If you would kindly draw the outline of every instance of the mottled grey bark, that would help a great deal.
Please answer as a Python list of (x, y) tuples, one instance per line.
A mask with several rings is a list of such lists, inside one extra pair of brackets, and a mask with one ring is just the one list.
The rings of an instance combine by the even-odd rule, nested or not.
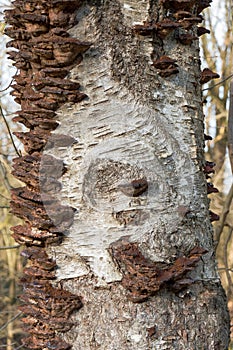
[[(73, 136), (78, 141), (67, 149), (46, 150), (65, 160), (68, 170), (63, 177), (62, 202), (77, 208), (75, 220), (61, 246), (50, 248), (50, 255), (55, 256), (58, 266), (57, 277), (62, 286), (83, 297), (83, 306), (73, 317), (76, 325), (65, 337), (75, 350), (82, 349), (120, 350), (131, 349), (186, 349), (228, 349), (229, 323), (225, 297), (216, 269), (206, 190), (206, 180), (202, 170), (204, 162), (203, 145), (203, 116), (201, 98), (199, 45), (197, 40), (186, 46), (175, 39), (179, 30), (173, 31), (164, 38), (158, 37), (155, 32), (148, 36), (139, 35), (132, 30), (135, 25), (147, 20), (160, 21), (170, 14), (157, 1), (141, 0), (118, 0), (89, 2), (78, 11), (79, 23), (71, 31), (72, 35), (81, 40), (90, 41), (94, 44), (84, 55), (83, 62), (71, 71), (70, 77), (79, 81), (88, 98), (77, 105), (66, 105), (58, 111), (60, 126), (55, 132)], [(176, 280), (176, 275), (167, 283), (159, 285), (157, 292), (148, 293), (141, 303), (132, 301), (132, 292), (121, 284), (125, 275), (135, 278), (112, 258), (112, 247), (115, 241), (136, 243), (145, 260), (158, 266), (173, 266), (177, 258), (189, 255), (193, 247), (202, 247), (208, 251), (188, 274), (183, 274), (182, 283), (188, 284), (184, 289), (172, 287), (170, 282)], [(179, 73), (162, 78), (152, 63), (163, 54), (177, 60)], [(146, 179), (149, 188), (135, 197), (131, 192), (132, 181)], [(196, 33), (196, 26), (188, 31)], [(195, 11), (195, 5), (189, 9)]]

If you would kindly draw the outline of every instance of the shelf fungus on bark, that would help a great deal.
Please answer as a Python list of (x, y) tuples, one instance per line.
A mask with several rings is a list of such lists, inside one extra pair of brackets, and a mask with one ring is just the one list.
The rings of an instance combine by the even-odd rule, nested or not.
[(146, 21), (142, 23), (144, 24), (138, 24), (133, 27), (133, 32), (139, 35), (144, 36), (151, 36), (155, 34), (160, 38), (162, 39), (166, 38), (166, 36), (177, 28), (181, 26), (180, 24), (170, 19), (167, 18), (159, 22), (150, 21)]
[(111, 244), (109, 251), (121, 272), (123, 276), (121, 284), (128, 290), (128, 296), (131, 301), (136, 302), (143, 302), (153, 295), (162, 288), (165, 287), (169, 288), (177, 292), (195, 282), (192, 279), (187, 277), (187, 273), (193, 270), (201, 258), (200, 257), (208, 251), (198, 246), (193, 248), (187, 256), (181, 256), (176, 258), (172, 264), (160, 263), (156, 263), (149, 259), (143, 256), (142, 252), (140, 250), (138, 243), (130, 242), (127, 237), (123, 238)]
[(51, 340), (46, 337), (46, 339), (41, 338), (38, 336), (33, 335), (22, 339), (22, 341), (23, 345), (30, 349), (40, 350), (42, 349), (55, 350), (53, 349), (60, 350), (69, 350), (71, 347), (71, 345), (70, 345), (61, 339), (62, 338), (55, 337)]
[(198, 40), (198, 37), (197, 36), (190, 33), (181, 33), (178, 35), (178, 39), (182, 44), (186, 45), (190, 45), (194, 42), (192, 41)]
[(210, 34), (210, 30), (209, 30), (204, 27), (197, 27), (197, 34), (199, 38), (200, 36), (206, 34)]
[(28, 247), (28, 248), (23, 250), (21, 253), (22, 256), (25, 257), (30, 260), (33, 261), (34, 266), (42, 267), (45, 270), (51, 270), (55, 268), (56, 268), (56, 263), (54, 259), (49, 258), (45, 250), (46, 249), (42, 249), (35, 247)]
[(200, 83), (203, 84), (207, 83), (208, 82), (213, 79), (216, 79), (220, 77), (219, 74), (216, 73), (212, 71), (208, 68), (204, 68), (202, 72), (201, 73)]
[(40, 192), (52, 194), (58, 193), (61, 189), (61, 184), (58, 180), (66, 171), (63, 161), (54, 157), (49, 155), (45, 155), (41, 158), (41, 154), (36, 152), (31, 155), (28, 154), (24, 156), (17, 158), (13, 159), (13, 169), (12, 174), (21, 181), (27, 185), (29, 189), (33, 189), (33, 191)]
[(20, 299), (25, 303), (19, 307), (26, 316), (23, 321), (25, 325), (24, 330), (31, 335), (22, 340), (24, 346), (33, 349), (54, 349), (61, 350), (69, 349), (70, 345), (57, 336), (57, 332), (64, 332), (70, 329), (72, 325), (68, 320), (72, 312), (79, 309), (82, 305), (80, 297), (51, 285), (51, 281), (55, 278), (56, 262), (48, 257), (45, 248), (50, 244), (61, 244), (65, 232), (73, 222), (75, 209), (69, 206), (64, 206), (56, 199), (57, 192), (61, 190), (61, 184), (58, 179), (67, 171), (62, 160), (43, 154), (45, 147), (69, 147), (77, 141), (70, 136), (50, 133), (60, 124), (56, 121), (56, 110), (66, 103), (78, 103), (87, 97), (80, 89), (80, 83), (72, 81), (66, 77), (72, 67), (81, 63), (84, 54), (90, 47), (91, 43), (72, 38), (66, 30), (77, 22), (77, 17), (74, 8), (78, 9), (83, 3), (79, 0), (41, 0), (40, 2), (15, 0), (13, 9), (5, 11), (5, 16), (8, 26), (5, 31), (12, 39), (6, 46), (15, 48), (7, 53), (18, 69), (15, 76), (12, 95), (21, 106), (13, 120), (21, 123), (30, 130), (26, 132), (16, 132), (15, 135), (22, 141), (27, 154), (14, 160), (13, 173), (18, 179), (24, 182), (26, 186), (12, 190), (11, 210), (17, 216), (24, 220), (26, 224), (16, 226), (12, 228), (14, 240), (28, 248), (22, 253), (31, 263), (24, 270), (24, 274), (20, 281), (24, 292)]
[(204, 139), (205, 141), (209, 141), (213, 139), (210, 135), (208, 135), (204, 134)]
[(158, 73), (161, 77), (169, 77), (170, 75), (179, 73), (179, 71), (177, 67), (176, 60), (164, 55), (165, 56), (162, 56), (158, 59), (154, 61), (153, 62), (153, 66), (159, 70)]
[(198, 13), (202, 12), (205, 8), (209, 7), (212, 1), (213, 0), (199, 0), (198, 2), (197, 13)]
[(19, 225), (15, 226), (11, 229), (13, 232), (12, 236), (15, 240), (17, 243), (26, 245), (27, 246), (39, 246), (44, 247), (51, 243), (58, 243), (62, 241), (62, 234), (57, 232), (54, 233), (50, 231), (38, 229), (30, 226), (30, 224), (27, 224), (23, 225)]
[(133, 30), (133, 32), (139, 35), (144, 36), (149, 36), (154, 35), (152, 34), (156, 32), (156, 23), (154, 23), (146, 21), (142, 23), (144, 24), (140, 24), (134, 25)]
[(23, 344), (29, 348), (34, 349), (40, 349), (42, 348), (51, 349), (55, 346), (56, 349), (67, 349), (71, 346), (64, 342), (61, 338), (57, 337), (57, 332), (65, 332), (71, 329), (73, 323), (69, 321), (72, 312), (82, 307), (81, 299), (68, 291), (60, 290), (51, 285), (50, 280), (55, 278), (56, 262), (49, 258), (44, 248), (34, 247), (29, 247), (21, 253), (32, 262), (30, 267), (25, 268), (23, 278), (20, 279), (23, 286), (23, 293), (20, 297), (23, 304), (18, 307), (27, 316), (22, 319), (24, 325), (22, 329), (31, 335), (22, 340)]
[(121, 183), (118, 187), (122, 193), (123, 192), (126, 196), (133, 197), (137, 197), (147, 191), (148, 187), (148, 183), (145, 177), (141, 179), (132, 180), (130, 183), (122, 184)]
[(180, 20), (180, 19), (192, 17), (193, 15), (191, 12), (182, 10), (180, 10), (176, 12), (172, 15), (178, 20)]
[(156, 23), (157, 28), (156, 31), (158, 37), (162, 39), (164, 39), (172, 32), (176, 29), (180, 27), (181, 25), (181, 24), (177, 22), (166, 18), (167, 19), (165, 19), (161, 21)]
[(204, 166), (203, 171), (206, 175), (207, 174), (215, 173), (214, 167), (217, 165), (213, 162), (206, 161)]
[(208, 182), (207, 185), (207, 194), (216, 193), (217, 193), (220, 191), (216, 188), (215, 188), (213, 184)]
[(191, 26), (198, 24), (196, 23), (201, 23), (203, 21), (203, 17), (199, 15), (197, 16), (185, 18), (182, 19), (177, 22), (180, 23), (181, 27), (187, 30), (191, 28), (193, 27)]
[(160, 0), (161, 4), (163, 4), (165, 8), (171, 8), (177, 11), (180, 10), (189, 11), (196, 2), (196, 0)]
[(171, 9), (177, 11), (189, 11), (193, 10), (194, 6), (197, 13), (198, 14), (208, 7), (212, 1), (213, 0), (160, 0), (160, 3), (167, 9)]
[(71, 226), (73, 222), (75, 209), (69, 206), (61, 205), (59, 201), (53, 197), (45, 194), (41, 195), (35, 192), (31, 192), (28, 187), (18, 188), (12, 189), (11, 209), (14, 214), (24, 220), (26, 223), (31, 224), (40, 229), (45, 230), (50, 230), (56, 232), (63, 233)]
[(211, 222), (216, 221), (218, 221), (220, 219), (219, 215), (215, 213), (210, 210), (209, 209), (210, 220)]

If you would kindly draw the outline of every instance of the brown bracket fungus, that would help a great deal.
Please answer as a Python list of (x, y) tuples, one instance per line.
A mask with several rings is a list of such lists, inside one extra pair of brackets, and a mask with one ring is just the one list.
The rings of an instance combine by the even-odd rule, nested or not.
[(194, 40), (198, 40), (198, 37), (190, 33), (181, 33), (178, 35), (178, 39), (182, 44), (187, 45), (191, 45)]
[(220, 219), (219, 215), (218, 215), (215, 213), (211, 211), (209, 211), (210, 219), (211, 222), (216, 221), (218, 221)]
[(157, 32), (156, 30), (156, 32), (158, 37), (162, 39), (166, 38), (166, 36), (167, 36), (176, 29), (180, 27), (181, 25), (181, 24), (176, 22), (169, 19), (165, 19), (161, 21), (156, 23)]
[(210, 34), (210, 30), (207, 29), (203, 27), (197, 27), (197, 34), (199, 38), (200, 36), (206, 34)]
[(173, 59), (167, 56), (161, 56), (161, 57), (153, 62), (153, 66), (159, 70), (158, 73), (159, 75), (163, 77), (167, 77), (173, 74), (175, 74), (179, 73), (179, 71), (177, 67), (176, 60)]
[(195, 3), (197, 1), (193, 0), (160, 0), (161, 4), (163, 4), (165, 8), (173, 9), (177, 11), (179, 11), (178, 10), (189, 11)]
[(66, 77), (70, 69), (82, 61), (82, 54), (88, 50), (91, 44), (72, 38), (66, 30), (76, 23), (77, 19), (74, 10), (83, 4), (80, 0), (70, 0), (30, 1), (15, 0), (14, 8), (5, 12), (6, 21), (8, 25), (5, 32), (13, 39), (6, 45), (18, 50), (11, 50), (8, 54), (18, 69), (12, 94), (17, 102), (22, 105), (13, 121), (22, 123), (30, 130), (26, 132), (16, 132), (15, 134), (23, 143), (27, 154), (14, 160), (13, 173), (18, 179), (24, 182), (26, 186), (12, 190), (11, 210), (17, 216), (24, 220), (26, 224), (16, 226), (12, 228), (14, 238), (19, 244), (23, 244), (28, 248), (21, 253), (31, 262), (26, 268), (20, 282), (25, 293), (20, 297), (23, 303), (19, 309), (27, 316), (23, 319), (24, 329), (30, 336), (22, 340), (25, 347), (32, 349), (49, 349), (66, 350), (71, 346), (57, 336), (57, 332), (64, 332), (72, 328), (72, 323), (68, 321), (72, 312), (82, 307), (82, 303), (80, 297), (59, 288), (54, 287), (50, 282), (56, 278), (56, 262), (47, 255), (45, 248), (50, 244), (59, 244), (62, 240), (64, 232), (70, 227), (73, 221), (75, 209), (71, 207), (62, 205), (53, 195), (62, 189), (59, 179), (64, 173), (66, 169), (62, 161), (51, 156), (42, 154), (45, 147), (63, 146), (68, 147), (77, 141), (70, 136), (50, 134), (58, 125), (56, 118), (56, 110), (66, 103), (77, 103), (88, 97), (80, 89), (80, 84), (70, 80)]
[(212, 71), (208, 68), (204, 68), (202, 72), (201, 73), (200, 83), (203, 84), (207, 83), (208, 82), (213, 79), (216, 79), (220, 77), (219, 74), (216, 73)]
[(176, 290), (182, 289), (194, 282), (191, 279), (186, 277), (187, 273), (193, 270), (201, 258), (203, 254), (208, 253), (204, 248), (198, 247), (193, 248), (187, 256), (181, 256), (176, 258), (172, 264), (156, 263), (147, 258), (144, 257), (137, 243), (129, 242), (126, 236), (125, 238), (113, 243), (110, 248), (110, 253), (123, 275), (122, 284), (128, 291), (128, 298), (134, 302), (142, 302), (146, 300), (151, 296), (152, 296), (163, 287), (167, 287)]
[(213, 172), (215, 172), (214, 167), (217, 165), (213, 162), (206, 161), (204, 166), (204, 170), (203, 170), (205, 174), (215, 173)]
[(213, 139), (210, 135), (208, 135), (204, 134), (204, 139), (205, 141), (209, 141)]
[(215, 188), (213, 184), (208, 182), (207, 185), (207, 194), (216, 193), (217, 193), (220, 191), (216, 188)]

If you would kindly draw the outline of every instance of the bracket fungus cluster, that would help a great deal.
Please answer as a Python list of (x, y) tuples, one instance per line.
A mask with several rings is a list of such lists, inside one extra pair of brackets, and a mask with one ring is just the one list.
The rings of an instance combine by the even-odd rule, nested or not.
[[(214, 167), (217, 165), (214, 162), (206, 161), (203, 167), (203, 171), (205, 175), (207, 180), (211, 178), (211, 176), (210, 175), (215, 173)], [(219, 192), (217, 188), (215, 188), (213, 184), (211, 182), (207, 182), (207, 194), (217, 193)], [(219, 216), (215, 213), (209, 210), (210, 222), (219, 220)], [(208, 139), (208, 134), (205, 138), (206, 141), (213, 138), (209, 137)]]
[(192, 284), (194, 281), (186, 276), (187, 272), (191, 271), (196, 265), (201, 258), (208, 251), (198, 246), (191, 250), (188, 256), (182, 256), (177, 258), (172, 264), (156, 263), (147, 258), (144, 257), (139, 248), (137, 243), (129, 242), (125, 236), (124, 238), (112, 244), (110, 248), (110, 252), (120, 269), (123, 275), (122, 285), (127, 289), (129, 299), (134, 302), (142, 302), (146, 300), (151, 296), (152, 296), (159, 290), (164, 287), (170, 288), (174, 291), (178, 291)]
[(177, 67), (176, 60), (173, 59), (167, 56), (161, 56), (161, 57), (153, 62), (153, 66), (159, 70), (159, 75), (163, 77), (167, 77), (173, 74), (175, 74), (179, 72), (178, 68)]
[(66, 102), (77, 103), (88, 97), (80, 89), (80, 84), (66, 78), (71, 68), (78, 64), (82, 61), (82, 54), (91, 47), (89, 42), (83, 42), (71, 37), (67, 31), (71, 27), (76, 23), (76, 17), (74, 9), (78, 9), (83, 1), (77, 0), (51, 0), (29, 1), (17, 0), (13, 2), (14, 8), (5, 12), (6, 21), (8, 25), (5, 31), (7, 35), (13, 39), (7, 44), (11, 48), (9, 55), (18, 70), (15, 76), (12, 95), (22, 107), (13, 120), (22, 124), (30, 130), (26, 132), (16, 132), (15, 134), (23, 144), (27, 154), (14, 159), (13, 170), (14, 176), (24, 183), (24, 187), (13, 189), (12, 194), (11, 209), (14, 214), (24, 220), (24, 225), (19, 225), (12, 228), (14, 238), (17, 242), (26, 246), (22, 254), (29, 260), (29, 265), (24, 270), (21, 280), (23, 294), (20, 298), (23, 303), (19, 309), (26, 315), (22, 320), (24, 324), (24, 330), (29, 334), (23, 341), (24, 346), (31, 349), (67, 349), (71, 347), (59, 337), (59, 333), (65, 332), (71, 328), (72, 324), (69, 319), (72, 312), (79, 309), (82, 305), (80, 297), (53, 285), (56, 269), (56, 262), (49, 258), (45, 249), (48, 244), (57, 244), (61, 242), (65, 231), (70, 227), (73, 221), (75, 209), (60, 203), (53, 195), (62, 189), (59, 180), (66, 170), (62, 160), (42, 153), (44, 149), (56, 145), (66, 147), (75, 142), (74, 138), (64, 135), (57, 135), (51, 133), (58, 125), (56, 118), (56, 110)]
[[(201, 71), (200, 83), (203, 84), (208, 83), (210, 80), (219, 78), (220, 76), (219, 75), (208, 68), (204, 68), (202, 72)], [(214, 174), (215, 172), (214, 168), (216, 164), (213, 162), (206, 161), (203, 167), (203, 171), (205, 175), (207, 180), (211, 178), (210, 174)], [(207, 182), (207, 194), (215, 193), (219, 192), (217, 188), (215, 188), (213, 184), (211, 182)], [(211, 222), (219, 220), (219, 216), (215, 213), (211, 211), (209, 211), (210, 220)], [(212, 137), (208, 135), (204, 134), (204, 141), (208, 141), (212, 140)]]
[[(200, 14), (204, 9), (210, 6), (212, 0), (160, 0), (160, 4), (162, 7), (161, 15), (156, 19), (148, 20), (140, 24), (135, 25), (133, 29), (134, 33), (141, 36), (149, 36), (153, 38), (159, 38), (161, 41), (161, 48), (165, 47), (164, 40), (175, 39), (183, 45), (190, 45), (202, 35), (211, 32), (207, 29), (197, 25), (202, 22), (203, 18)], [(175, 75), (179, 73), (179, 66), (176, 59), (169, 56), (169, 52), (166, 53), (164, 49), (159, 53), (154, 51), (151, 56), (153, 64), (159, 76), (165, 78)], [(208, 83), (210, 80), (219, 78), (219, 75), (208, 68), (204, 68), (200, 77), (200, 84)], [(208, 180), (209, 174), (213, 173), (214, 164), (208, 163), (207, 161), (203, 168), (203, 170)], [(218, 191), (211, 183), (207, 183), (207, 194), (215, 193)], [(218, 215), (212, 213), (210, 216), (211, 221), (217, 220), (219, 219)], [(205, 141), (212, 139), (209, 135), (205, 135)]]
[[(138, 24), (133, 27), (133, 32), (138, 35), (145, 36), (150, 36), (153, 38), (158, 38), (162, 41), (161, 46), (164, 46), (163, 41), (172, 37), (184, 45), (191, 45), (194, 41), (198, 40), (198, 37), (211, 31), (203, 27), (199, 27), (196, 25), (202, 22), (203, 18), (200, 14), (206, 7), (210, 6), (211, 0), (204, 1), (200, 0), (160, 0), (160, 5), (163, 7), (159, 19), (155, 20), (155, 19), (144, 21), (143, 24)], [(158, 73), (161, 77), (166, 78), (172, 75), (179, 73), (178, 64), (175, 63), (173, 59), (169, 57), (169, 52), (162, 52), (161, 56), (157, 54), (152, 54), (153, 66), (158, 69)], [(165, 57), (167, 62), (165, 64)], [(212, 76), (214, 79), (216, 76)]]

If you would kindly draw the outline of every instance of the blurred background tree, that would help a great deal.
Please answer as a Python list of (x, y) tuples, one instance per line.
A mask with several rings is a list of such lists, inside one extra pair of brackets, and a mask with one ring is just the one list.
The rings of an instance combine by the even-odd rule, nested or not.
[(211, 33), (201, 37), (201, 46), (203, 55), (202, 64), (220, 75), (219, 79), (204, 87), (203, 95), (203, 100), (205, 104), (204, 108), (206, 116), (206, 133), (212, 136), (213, 140), (208, 142), (206, 150), (206, 159), (216, 163), (215, 172), (210, 180), (219, 191), (210, 195), (210, 208), (213, 212), (218, 214), (221, 218), (214, 225), (218, 265), (222, 282), (226, 292), (231, 318), (231, 331), (233, 331), (233, 258), (231, 252), (233, 248), (233, 240), (232, 236), (233, 228), (233, 199), (232, 169), (231, 164), (233, 164), (232, 154), (229, 150), (229, 144), (232, 143), (233, 135), (233, 117), (232, 113), (233, 107), (232, 100), (230, 108), (230, 86), (233, 81), (233, 59), (232, 3), (232, 0), (226, 0), (222, 1), (214, 1), (211, 7), (204, 12), (204, 25)]

